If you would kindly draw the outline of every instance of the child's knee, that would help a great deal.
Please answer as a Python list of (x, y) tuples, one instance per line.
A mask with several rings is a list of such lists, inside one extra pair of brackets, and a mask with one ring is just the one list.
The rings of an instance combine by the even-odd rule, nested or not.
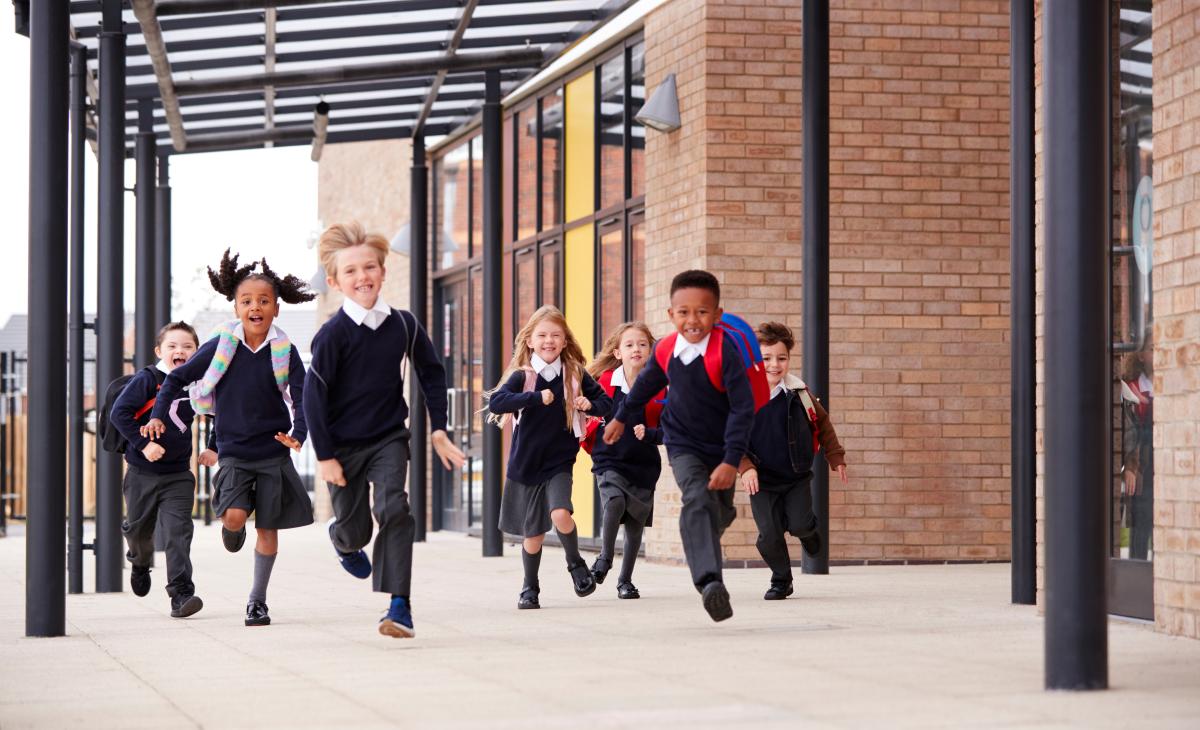
[(551, 512), (551, 518), (554, 525), (557, 529), (563, 532), (570, 532), (574, 530), (575, 526), (571, 513), (565, 509), (556, 509)]
[(242, 529), (246, 524), (248, 517), (248, 513), (242, 509), (229, 508), (222, 514), (221, 519), (223, 525), (227, 530), (236, 531)]
[(544, 536), (540, 535), (535, 537), (525, 537), (523, 541), (523, 547), (526, 552), (532, 555), (537, 553), (541, 550), (544, 540)]
[(256, 530), (256, 552), (266, 555), (271, 555), (276, 553), (278, 549), (278, 531), (274, 529), (268, 529), (260, 528)]

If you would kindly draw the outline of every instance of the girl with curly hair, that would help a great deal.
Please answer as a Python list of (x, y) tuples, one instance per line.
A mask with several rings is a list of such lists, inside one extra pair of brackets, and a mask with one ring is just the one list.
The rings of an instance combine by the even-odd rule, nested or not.
[(308, 301), (316, 297), (297, 276), (278, 276), (263, 260), (238, 267), (238, 256), (226, 251), (217, 272), (208, 271), (213, 288), (232, 302), (237, 319), (217, 327), (214, 334), (191, 359), (168, 374), (143, 434), (153, 439), (163, 436), (168, 405), (187, 388), (196, 412), (214, 414), (219, 470), (214, 482), (213, 512), (222, 520), (222, 540), (228, 551), (237, 552), (245, 542), (247, 519), (255, 515), (256, 539), (253, 583), (247, 606), (245, 624), (250, 627), (270, 624), (265, 592), (278, 550), (278, 530), (303, 526), (313, 523), (311, 502), (288, 453), (288, 448), (299, 451), (307, 433), (302, 407), (305, 370), (298, 351), (274, 322), (281, 300), (292, 304)]

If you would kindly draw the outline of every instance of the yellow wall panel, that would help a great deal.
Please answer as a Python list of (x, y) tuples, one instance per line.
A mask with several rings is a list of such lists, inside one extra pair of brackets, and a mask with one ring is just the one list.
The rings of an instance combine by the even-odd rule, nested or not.
[[(566, 319), (586, 358), (591, 358), (595, 347), (593, 325), (594, 314), (595, 262), (593, 224), (587, 224), (568, 231), (565, 237), (565, 287), (564, 298)], [(591, 471), (592, 463), (589, 455), (581, 450), (574, 469), (572, 500), (575, 510), (575, 517), (581, 536), (594, 537), (593, 523), (594, 517), (593, 482)]]
[(595, 197), (594, 184), (595, 162), (595, 87), (594, 72), (590, 72), (567, 84), (565, 92), (566, 121), (565, 166), (565, 220), (569, 222), (594, 212)]

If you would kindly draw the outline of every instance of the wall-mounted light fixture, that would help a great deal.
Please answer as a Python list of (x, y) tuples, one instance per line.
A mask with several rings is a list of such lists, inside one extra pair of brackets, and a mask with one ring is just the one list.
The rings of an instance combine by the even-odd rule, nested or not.
[(635, 119), (645, 125), (662, 132), (669, 132), (680, 129), (681, 123), (675, 76), (673, 72), (665, 78), (650, 96), (639, 112), (635, 115)]

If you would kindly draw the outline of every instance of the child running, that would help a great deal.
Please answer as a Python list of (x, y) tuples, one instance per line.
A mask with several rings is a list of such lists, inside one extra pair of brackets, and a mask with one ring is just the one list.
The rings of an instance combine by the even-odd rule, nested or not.
[(826, 461), (838, 473), (843, 484), (847, 483), (844, 449), (840, 444), (829, 416), (818, 400), (810, 395), (803, 381), (789, 372), (791, 350), (795, 346), (791, 329), (779, 322), (765, 322), (755, 331), (761, 348), (771, 400), (756, 413), (748, 452), (740, 466), (742, 482), (750, 496), (752, 513), (759, 531), (756, 548), (772, 572), (771, 583), (764, 596), (764, 600), (783, 600), (793, 593), (791, 563), (786, 542), (786, 533), (793, 534), (810, 556), (818, 555), (822, 546), (817, 520), (812, 508), (811, 483), (816, 443), (824, 450)]
[[(713, 621), (723, 621), (733, 616), (728, 591), (722, 581), (721, 535), (735, 517), (732, 492), (737, 468), (746, 450), (755, 411), (754, 398), (741, 356), (732, 340), (712, 331), (722, 316), (719, 282), (707, 271), (691, 270), (680, 273), (671, 281), (669, 315), (679, 334), (659, 342), (655, 349), (667, 346), (671, 349), (665, 370), (653, 356), (605, 430), (604, 443), (616, 444), (622, 436), (626, 425), (670, 382), (670, 392), (661, 422), (670, 464), (681, 493), (680, 530), (686, 559), (696, 588), (701, 594), (703, 606)], [(707, 363), (720, 362), (721, 391), (708, 378)]]
[[(168, 374), (185, 363), (196, 353), (199, 343), (195, 330), (185, 322), (171, 322), (158, 331), (154, 353), (159, 359), (156, 365), (142, 369), (126, 384), (112, 407), (111, 422), (128, 444), (124, 455), (128, 467), (123, 483), (127, 517), (121, 526), (128, 545), (127, 559), (132, 563), (130, 582), (133, 592), (139, 597), (147, 595), (151, 586), (150, 572), (153, 561), (155, 522), (161, 522), (164, 533), (168, 580), (166, 590), (171, 600), (171, 617), (181, 618), (193, 615), (203, 607), (203, 602), (195, 593), (190, 552), (194, 528), (192, 518), (195, 490), (195, 478), (191, 469), (193, 411), (186, 396), (166, 405), (172, 425), (156, 443), (140, 433), (140, 426), (148, 422), (150, 408), (156, 401), (160, 385)], [(206, 449), (200, 456), (201, 463), (211, 463), (216, 454)]]
[(217, 272), (208, 271), (213, 288), (234, 303), (236, 320), (221, 326), (187, 363), (173, 370), (164, 383), (144, 434), (156, 439), (164, 435), (169, 406), (192, 382), (191, 399), (198, 413), (215, 413), (219, 470), (214, 480), (213, 512), (222, 520), (222, 541), (229, 552), (239, 552), (246, 539), (245, 525), (251, 513), (255, 515), (256, 538), (253, 583), (246, 610), (245, 626), (269, 625), (271, 621), (266, 602), (267, 587), (278, 550), (278, 530), (303, 526), (313, 523), (311, 502), (287, 451), (300, 449), (307, 431), (302, 409), (305, 370), (298, 351), (274, 323), (280, 300), (294, 304), (314, 299), (303, 281), (294, 276), (279, 277), (264, 260), (240, 267), (227, 249)]
[[(466, 457), (446, 436), (447, 406), (445, 371), (424, 328), (411, 312), (394, 310), (385, 303), (381, 295), (389, 244), (380, 234), (368, 234), (357, 222), (330, 226), (320, 237), (318, 253), (330, 287), (340, 290), (345, 298), (341, 309), (322, 326), (312, 341), (312, 358), (304, 390), (304, 407), (321, 478), (328, 484), (335, 516), (329, 525), (330, 538), (344, 569), (357, 578), (373, 577), (373, 591), (390, 594), (390, 605), (379, 625), (379, 633), (396, 638), (415, 637), (410, 600), (411, 567), (415, 525), (405, 487), (409, 455), (408, 406), (404, 397), (404, 368), (407, 359), (414, 365), (430, 416), (432, 446), (447, 469), (461, 467)], [(362, 548), (372, 539), (372, 513), (379, 525), (371, 560)]]
[[(645, 406), (644, 414), (630, 414), (634, 428), (611, 446), (597, 438), (591, 453), (602, 509), (601, 552), (591, 568), (596, 584), (603, 583), (612, 567), (618, 526), (624, 525), (624, 543), (622, 565), (617, 584), (617, 594), (620, 599), (638, 599), (641, 595), (632, 582), (632, 574), (645, 527), (652, 524), (655, 487), (661, 471), (661, 459), (657, 445), (662, 444), (661, 429), (646, 426), (646, 422), (656, 423), (661, 407), (661, 394)], [(619, 409), (651, 354), (654, 339), (647, 326), (640, 322), (628, 322), (618, 326), (605, 342), (600, 353), (587, 370), (612, 398), (614, 411)]]
[(585, 368), (586, 360), (561, 311), (549, 305), (537, 309), (515, 337), (512, 358), (500, 384), (486, 394), (490, 420), (501, 427), (511, 417), (514, 424), (499, 523), (501, 531), (524, 537), (522, 552), (524, 580), (518, 603), (518, 609), (540, 609), (538, 572), (544, 535), (553, 525), (565, 551), (568, 571), (576, 594), (581, 597), (594, 593), (596, 582), (579, 552), (571, 499), (573, 466), (585, 431), (585, 414), (607, 416), (612, 402)]

